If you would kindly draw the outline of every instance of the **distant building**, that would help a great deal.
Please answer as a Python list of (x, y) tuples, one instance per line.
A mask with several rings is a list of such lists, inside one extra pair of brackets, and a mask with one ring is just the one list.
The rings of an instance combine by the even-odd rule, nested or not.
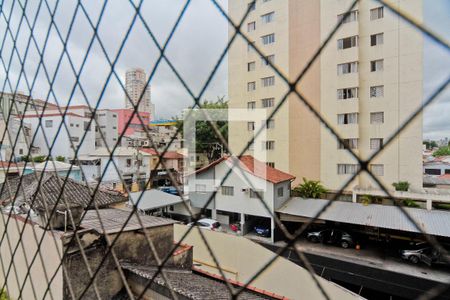
[[(149, 113), (152, 118), (154, 118), (154, 106), (151, 102), (151, 92), (150, 83), (146, 86), (148, 79), (146, 74), (144, 70), (139, 68), (134, 68), (136, 69), (131, 69), (126, 72), (126, 81), (125, 85), (127, 94), (125, 96), (125, 107), (128, 109), (133, 109), (133, 105), (136, 105), (139, 102), (138, 111), (143, 112)], [(126, 98), (128, 94), (129, 99)], [(142, 98), (142, 101), (138, 101)]]
[[(125, 130), (124, 136), (125, 135), (127, 136), (132, 135), (137, 131), (140, 132), (144, 131), (144, 128), (147, 128), (150, 122), (150, 113), (146, 112), (141, 112), (133, 114), (133, 109), (112, 109), (111, 111), (117, 113), (118, 122), (118, 126), (117, 128), (119, 137)], [(127, 126), (128, 122), (130, 124)]]
[(447, 174), (450, 174), (450, 156), (444, 156), (440, 157), (436, 157), (431, 160), (425, 161), (423, 164), (423, 169), (424, 174), (428, 175), (439, 176)]
[[(119, 134), (118, 127), (119, 122), (117, 113), (113, 111), (105, 109), (97, 110), (96, 116), (98, 125), (96, 127), (96, 148), (104, 147), (108, 146), (111, 150), (118, 142), (118, 138)], [(101, 137), (103, 133), (103, 138)]]

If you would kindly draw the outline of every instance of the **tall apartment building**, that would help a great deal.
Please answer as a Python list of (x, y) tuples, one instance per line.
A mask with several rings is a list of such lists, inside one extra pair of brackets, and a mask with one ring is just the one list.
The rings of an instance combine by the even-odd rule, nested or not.
[[(381, 147), (386, 140), (414, 110), (421, 105), (423, 93), (423, 39), (420, 33), (377, 2), (370, 0), (361, 0), (343, 22), (341, 27), (297, 86), (302, 94), (345, 140), (346, 144), (362, 158), (367, 158)], [(351, 4), (351, 0), (328, 1), (324, 0), (259, 0), (255, 2), (247, 1), (229, 1), (229, 14), (237, 24), (249, 7), (250, 11), (242, 29), (246, 35), (263, 53), (263, 58), (243, 38), (238, 38), (231, 47), (229, 54), (229, 108), (266, 109), (270, 114), (290, 88), (266, 62), (273, 62), (291, 81), (297, 77)], [(260, 145), (254, 144), (252, 149), (266, 151), (268, 163), (297, 177), (297, 183), (304, 178), (321, 180), (330, 190), (338, 190), (352, 174), (358, 170), (358, 164), (296, 96), (291, 94), (272, 120), (267, 123), (267, 139)], [(422, 120), (420, 116), (388, 146), (369, 167), (376, 176), (388, 186), (397, 181), (409, 181), (412, 188), (419, 189), (422, 185), (421, 152), (422, 144)], [(229, 127), (229, 142), (233, 152), (240, 152), (259, 126), (248, 122), (230, 122)], [(422, 16), (422, 0), (399, 1), (390, 3), (421, 21)], [(360, 175), (349, 186), (347, 190), (354, 188), (379, 188), (367, 175)], [(234, 28), (230, 28), (229, 36), (234, 35)]]
[[(126, 89), (127, 93), (130, 98), (131, 102), (127, 99), (127, 95), (125, 95), (125, 107), (132, 110), (133, 106), (132, 104), (136, 105), (142, 95), (142, 99), (139, 105), (138, 110), (140, 112), (146, 112), (150, 113), (152, 119), (154, 116), (154, 106), (151, 102), (151, 92), (150, 85), (146, 86), (148, 78), (144, 70), (139, 68), (134, 68), (136, 69), (131, 69), (126, 72)], [(145, 88), (144, 94), (142, 94)]]

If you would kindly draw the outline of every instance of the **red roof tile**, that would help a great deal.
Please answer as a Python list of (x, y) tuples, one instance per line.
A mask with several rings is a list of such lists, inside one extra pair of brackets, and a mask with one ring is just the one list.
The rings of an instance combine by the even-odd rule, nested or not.
[(444, 179), (449, 179), (450, 181), (450, 174), (444, 174), (442, 175), (441, 175), (437, 178)]
[[(163, 158), (170, 159), (181, 159), (185, 157), (182, 154), (178, 153), (175, 151), (168, 151), (164, 154)], [(142, 148), (138, 149), (151, 155), (153, 155), (157, 156), (158, 154), (155, 149), (151, 148)], [(163, 151), (158, 152), (161, 154)]]
[[(240, 167), (245, 171), (255, 176), (276, 184), (281, 182), (293, 180), (296, 178), (292, 175), (271, 167), (267, 165), (267, 164), (256, 159), (250, 155), (245, 155), (240, 157), (239, 161), (240, 163)], [(200, 173), (209, 169), (225, 160), (231, 160), (232, 158), (228, 156), (225, 156), (196, 171), (195, 173)]]

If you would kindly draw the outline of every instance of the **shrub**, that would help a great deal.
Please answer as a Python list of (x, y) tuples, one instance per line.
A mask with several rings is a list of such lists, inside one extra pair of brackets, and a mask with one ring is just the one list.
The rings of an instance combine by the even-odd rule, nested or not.
[(43, 156), (37, 156), (33, 157), (33, 160), (35, 163), (39, 163), (44, 162), (47, 158), (48, 157), (41, 155)]
[(421, 206), (414, 201), (410, 199), (406, 199), (402, 201), (402, 204), (407, 207), (415, 207), (417, 208)]
[(398, 181), (400, 182), (395, 182), (392, 184), (394, 187), (396, 191), (408, 191), (410, 186), (410, 183), (407, 181)]
[(441, 147), (433, 153), (434, 158), (435, 157), (444, 156), (450, 155), (450, 147), (448, 146), (443, 146), (445, 147)]
[(314, 199), (320, 198), (322, 194), (326, 194), (327, 190), (320, 182), (321, 181), (308, 180), (305, 178), (303, 178), (303, 182), (293, 189), (293, 192), (297, 195), (304, 198), (316, 198)]
[(65, 162), (65, 157), (63, 156), (57, 156), (56, 159), (56, 161), (63, 162)]

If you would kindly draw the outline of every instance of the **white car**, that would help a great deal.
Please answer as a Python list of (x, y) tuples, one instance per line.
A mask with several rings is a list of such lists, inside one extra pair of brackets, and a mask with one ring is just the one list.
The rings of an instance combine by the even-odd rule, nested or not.
[(203, 218), (201, 219), (200, 219), (194, 223), (194, 221), (186, 225), (191, 226), (195, 225), (203, 229), (209, 230), (218, 231), (221, 229), (221, 224), (217, 221), (213, 219), (207, 218)]

